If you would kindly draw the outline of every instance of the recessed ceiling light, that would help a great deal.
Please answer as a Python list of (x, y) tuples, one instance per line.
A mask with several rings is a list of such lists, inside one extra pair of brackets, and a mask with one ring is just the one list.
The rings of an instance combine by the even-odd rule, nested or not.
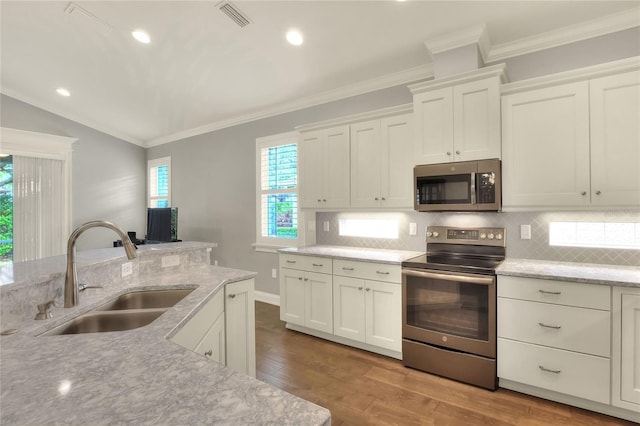
[(137, 40), (142, 43), (146, 44), (150, 43), (150, 37), (148, 33), (143, 30), (136, 30), (132, 32), (132, 36)]
[(304, 40), (302, 34), (297, 30), (289, 30), (286, 35), (286, 38), (289, 43), (295, 46), (298, 46), (302, 44)]
[(59, 95), (66, 97), (68, 97), (70, 96), (70, 92), (66, 89), (61, 87), (59, 88), (57, 88), (56, 91)]

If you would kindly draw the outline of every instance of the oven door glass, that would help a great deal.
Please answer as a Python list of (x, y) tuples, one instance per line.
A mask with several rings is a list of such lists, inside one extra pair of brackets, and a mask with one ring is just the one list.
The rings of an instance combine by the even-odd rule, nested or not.
[(496, 312), (495, 277), (482, 275), (460, 274), (447, 274), (440, 272), (403, 269), (403, 337), (418, 341), (489, 356), (495, 356), (495, 330)]

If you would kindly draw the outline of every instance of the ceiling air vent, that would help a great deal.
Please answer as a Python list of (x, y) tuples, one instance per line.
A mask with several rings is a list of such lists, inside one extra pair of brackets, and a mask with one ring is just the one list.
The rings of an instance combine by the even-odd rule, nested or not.
[(238, 26), (243, 27), (247, 25), (251, 22), (239, 9), (228, 1), (224, 1), (218, 4), (218, 8), (237, 24)]

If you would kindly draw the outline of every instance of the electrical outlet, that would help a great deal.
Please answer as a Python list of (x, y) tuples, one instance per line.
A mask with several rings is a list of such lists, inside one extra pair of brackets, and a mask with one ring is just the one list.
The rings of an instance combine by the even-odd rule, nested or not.
[(328, 221), (324, 221), (323, 224), (323, 228), (324, 232), (329, 232), (329, 223)]
[(529, 225), (520, 225), (520, 238), (523, 240), (530, 240), (531, 238), (531, 226)]
[(133, 274), (133, 266), (132, 262), (127, 262), (121, 265), (121, 277), (125, 277)]
[(277, 278), (277, 270), (278, 269), (274, 268), (272, 270), (272, 278), (275, 279)]
[(169, 256), (163, 256), (161, 259), (161, 265), (164, 269), (164, 267), (178, 266), (180, 263), (180, 259), (178, 255), (173, 255)]
[(415, 223), (410, 223), (409, 226), (409, 235), (412, 236), (416, 236), (417, 234), (417, 224)]

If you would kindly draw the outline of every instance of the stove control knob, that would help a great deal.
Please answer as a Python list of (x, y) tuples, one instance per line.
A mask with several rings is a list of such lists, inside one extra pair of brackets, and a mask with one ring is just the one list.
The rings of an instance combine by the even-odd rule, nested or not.
[(497, 233), (499, 234), (495, 234), (497, 235), (495, 236), (497, 240), (501, 240), (503, 239), (503, 235), (501, 233)]
[(494, 235), (493, 233), (489, 233), (487, 237), (488, 237), (489, 240), (493, 240), (494, 239)]
[(433, 237), (436, 238), (439, 236), (439, 233), (436, 231), (433, 232)]
[(429, 231), (427, 231), (426, 234), (427, 237), (432, 237), (433, 235), (433, 233)]
[(484, 233), (480, 233), (479, 238), (482, 239), (486, 239), (487, 235)]

